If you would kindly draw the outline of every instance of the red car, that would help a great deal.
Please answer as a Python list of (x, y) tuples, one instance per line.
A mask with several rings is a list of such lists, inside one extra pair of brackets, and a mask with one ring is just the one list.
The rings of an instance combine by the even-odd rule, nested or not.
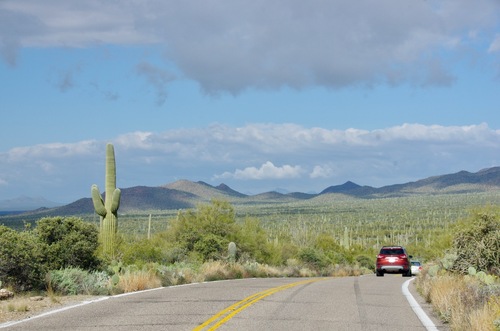
[(385, 246), (381, 248), (380, 252), (377, 256), (376, 265), (376, 276), (384, 276), (385, 273), (401, 273), (403, 277), (408, 277), (412, 276), (410, 258), (411, 260), (412, 256), (408, 255), (404, 247), (400, 246)]

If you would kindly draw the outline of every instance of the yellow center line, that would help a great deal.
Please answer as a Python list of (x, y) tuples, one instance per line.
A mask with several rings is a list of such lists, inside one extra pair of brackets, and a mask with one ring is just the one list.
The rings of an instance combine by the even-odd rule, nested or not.
[[(193, 329), (193, 331), (202, 331), (205, 327), (209, 327), (207, 331), (215, 330), (228, 321), (237, 314), (248, 307), (264, 298), (280, 291), (300, 285), (306, 284), (326, 279), (327, 278), (320, 278), (318, 279), (313, 279), (287, 284), (273, 288), (262, 291), (252, 295), (224, 309), (217, 313), (207, 320), (204, 323)], [(214, 324), (211, 326), (209, 325)]]

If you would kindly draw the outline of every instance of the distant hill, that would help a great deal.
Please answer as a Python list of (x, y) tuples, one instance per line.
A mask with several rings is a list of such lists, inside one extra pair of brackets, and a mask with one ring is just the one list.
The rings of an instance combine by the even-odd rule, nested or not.
[[(475, 173), (464, 171), (445, 175), (435, 176), (409, 183), (392, 185), (376, 188), (368, 186), (362, 186), (350, 181), (340, 185), (326, 187), (320, 194), (310, 194), (298, 192), (284, 194), (275, 191), (262, 193), (255, 195), (248, 195), (240, 193), (223, 184), (213, 186), (201, 181), (195, 182), (184, 180), (180, 180), (173, 183), (155, 187), (139, 186), (121, 189), (122, 193), (120, 212), (155, 210), (175, 210), (195, 207), (197, 204), (215, 199), (227, 200), (235, 204), (270, 203), (285, 203), (322, 197), (327, 198), (331, 195), (340, 195), (368, 199), (372, 198), (430, 194), (466, 193), (481, 192), (500, 189), (500, 166), (481, 170)], [(93, 205), (90, 198), (83, 198), (67, 205), (53, 208), (31, 211), (30, 214), (38, 214), (42, 216), (93, 214)]]
[[(127, 212), (137, 210), (151, 210), (174, 209), (184, 209), (194, 207), (197, 201), (203, 200), (198, 196), (188, 192), (162, 187), (157, 187), (137, 186), (135, 187), (121, 189), (120, 212)], [(93, 214), (94, 210), (93, 203), (91, 198), (83, 198), (67, 205), (51, 210), (50, 214), (59, 215)]]
[(338, 193), (347, 194), (350, 192), (354, 192), (360, 190), (361, 186), (357, 184), (350, 181), (347, 181), (347, 182), (341, 185), (333, 186), (331, 186), (322, 191), (320, 194), (334, 193)]
[(43, 207), (47, 208), (51, 208), (56, 207), (64, 205), (63, 204), (47, 200), (41, 197), (32, 198), (32, 197), (22, 196), (14, 199), (4, 200), (0, 200), (0, 212), (7, 211), (11, 212), (18, 211), (25, 211), (37, 209)]
[(215, 187), (206, 183), (202, 181), (194, 182), (186, 180), (180, 180), (173, 183), (161, 186), (163, 188), (181, 191), (197, 196), (202, 197), (203, 200), (217, 198), (238, 197), (238, 198), (247, 196), (232, 189), (228, 186), (224, 184), (220, 184), (219, 186)]
[(449, 174), (431, 177), (413, 182), (391, 185), (378, 188), (367, 186), (361, 186), (349, 181), (341, 185), (328, 187), (319, 194), (337, 193), (349, 195), (362, 198), (389, 197), (422, 194), (470, 193), (500, 189), (500, 167), (494, 167), (481, 170), (475, 173), (471, 173), (466, 171), (461, 171), (453, 174)]

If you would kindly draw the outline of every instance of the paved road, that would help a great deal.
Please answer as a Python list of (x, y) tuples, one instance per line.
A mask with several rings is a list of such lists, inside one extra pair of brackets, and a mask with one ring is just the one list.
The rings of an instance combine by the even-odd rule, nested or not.
[(387, 275), (383, 277), (370, 276), (317, 279), (289, 278), (234, 280), (172, 287), (110, 298), (36, 318), (7, 327), (1, 330), (181, 330), (284, 330), (288, 331), (321, 330), (426, 330), (411, 308), (402, 292), (402, 284), (409, 279), (394, 275)]

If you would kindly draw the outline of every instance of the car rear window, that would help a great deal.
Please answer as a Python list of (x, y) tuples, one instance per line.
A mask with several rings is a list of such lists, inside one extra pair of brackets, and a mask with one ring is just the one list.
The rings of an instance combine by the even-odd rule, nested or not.
[(404, 254), (404, 250), (402, 249), (382, 249), (381, 252), (381, 254), (388, 255), (400, 255)]

